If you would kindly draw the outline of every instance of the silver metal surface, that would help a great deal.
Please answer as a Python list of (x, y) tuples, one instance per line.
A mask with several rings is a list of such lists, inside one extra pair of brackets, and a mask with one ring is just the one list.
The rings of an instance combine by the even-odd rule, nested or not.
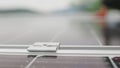
[(31, 52), (56, 52), (59, 47), (60, 44), (57, 42), (38, 42), (36, 43), (35, 43), (27, 48), (28, 51)]
[[(23, 46), (19, 45), (6, 45), (8, 46), (4, 45), (5, 46), (1, 45), (0, 44), (1, 49), (0, 47), (0, 54), (4, 54), (8, 55), (6, 54), (11, 55), (9, 54), (13, 55), (11, 54), (18, 55), (60, 55), (58, 56), (63, 55), (63, 56), (66, 55), (81, 56), (119, 56), (120, 54), (120, 47), (118, 46), (87, 46), (75, 45), (77, 46), (73, 45), (75, 46), (71, 45), (67, 46), (68, 45), (61, 45), (57, 51), (56, 53), (46, 52), (31, 52), (27, 51), (27, 47), (31, 46), (29, 45), (24, 46), (22, 45)], [(22, 47), (19, 47), (20, 46)]]

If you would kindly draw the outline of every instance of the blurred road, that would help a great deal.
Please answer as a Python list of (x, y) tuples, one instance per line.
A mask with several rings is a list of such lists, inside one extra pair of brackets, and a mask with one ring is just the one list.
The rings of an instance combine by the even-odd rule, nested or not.
[(30, 16), (26, 15), (16, 15), (8, 16), (6, 15), (2, 16), (1, 14), (0, 19), (0, 43), (3, 44), (33, 44), (35, 42), (46, 42), (55, 41), (59, 42), (64, 45), (102, 45), (103, 43), (103, 39), (100, 33), (100, 30), (96, 28), (97, 26), (90, 23), (91, 21), (87, 19), (91, 18), (89, 17), (82, 16), (78, 18), (80, 19), (76, 19), (76, 17), (72, 17), (72, 16), (68, 18), (65, 16), (47, 16), (31, 15)]
[(62, 43), (60, 44), (75, 45), (99, 45), (98, 41), (96, 39), (91, 33), (89, 28), (85, 25), (83, 21), (76, 22), (73, 18), (69, 19), (65, 18), (64, 16), (64, 19), (62, 15), (62, 17), (54, 17), (54, 15), (51, 19), (51, 16), (46, 17), (36, 16), (10, 16), (6, 17), (4, 16), (0, 16), (0, 43), (3, 44), (33, 44), (35, 42), (43, 42), (56, 41)]

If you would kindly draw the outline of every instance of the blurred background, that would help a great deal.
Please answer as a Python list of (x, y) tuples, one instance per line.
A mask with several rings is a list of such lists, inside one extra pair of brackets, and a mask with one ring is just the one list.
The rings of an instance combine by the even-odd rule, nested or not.
[[(116, 25), (118, 26), (112, 26), (116, 24), (112, 24), (114, 23), (119, 22), (119, 9), (109, 8), (108, 7), (114, 4), (109, 3), (113, 0), (106, 2), (106, 0), (0, 0), (0, 43), (3, 44), (32, 44), (35, 42), (60, 42), (61, 44), (68, 45), (93, 45), (97, 46), (102, 45), (102, 46), (107, 45), (118, 45), (120, 44), (119, 39), (119, 24)], [(116, 0), (115, 4), (118, 1)], [(119, 0), (118, 3), (120, 3)]]

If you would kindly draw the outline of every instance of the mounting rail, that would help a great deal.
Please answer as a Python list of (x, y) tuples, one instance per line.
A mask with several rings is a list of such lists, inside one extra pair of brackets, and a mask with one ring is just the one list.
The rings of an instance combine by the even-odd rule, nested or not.
[(106, 46), (92, 45), (94, 46), (90, 45), (59, 45), (61, 44), (54, 42), (56, 43), (49, 43), (43, 42), (45, 43), (36, 43), (32, 45), (2, 45), (1, 43), (0, 48), (0, 54), (9, 55), (51, 55), (66, 56), (120, 56), (120, 46)]

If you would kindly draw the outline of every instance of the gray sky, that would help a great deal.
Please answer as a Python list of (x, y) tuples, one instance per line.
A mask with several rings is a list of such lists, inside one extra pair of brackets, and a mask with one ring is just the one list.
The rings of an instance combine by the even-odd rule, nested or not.
[(59, 9), (63, 9), (68, 8), (70, 3), (71, 3), (72, 0), (0, 0), (0, 9), (8, 9), (20, 7), (28, 8), (32, 8), (32, 9), (41, 11), (42, 9), (43, 12), (47, 12)]

